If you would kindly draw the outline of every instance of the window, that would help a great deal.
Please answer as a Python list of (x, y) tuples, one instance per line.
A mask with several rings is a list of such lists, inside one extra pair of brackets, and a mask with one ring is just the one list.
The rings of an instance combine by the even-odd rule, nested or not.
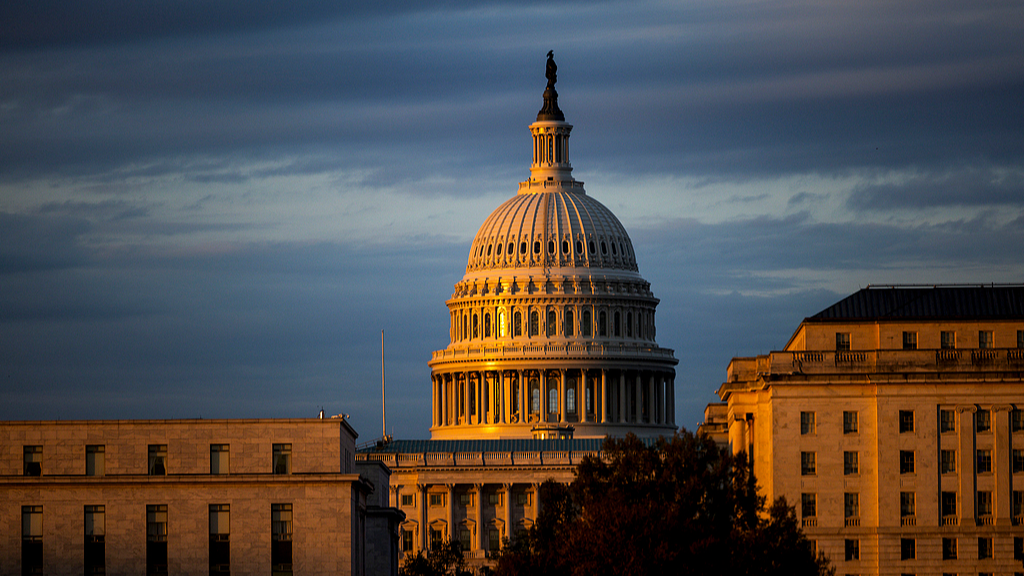
[(848, 493), (844, 493), (844, 518), (859, 518), (859, 493)]
[(599, 336), (604, 337), (608, 336), (607, 319), (607, 315), (605, 311), (599, 311), (598, 316), (598, 326)]
[(488, 501), (489, 505), (496, 506), (500, 506), (502, 503), (502, 494), (497, 491), (488, 493)]
[(479, 330), (479, 315), (474, 313), (472, 316), (472, 338), (479, 338), (480, 331)]
[(1012, 474), (1020, 473), (1024, 472), (1024, 450), (1018, 449), (1012, 449)]
[(914, 492), (900, 492), (900, 509), (901, 517), (914, 517), (916, 514), (916, 496)]
[(981, 330), (983, 331), (979, 331), (979, 349), (990, 349), (994, 347), (994, 343), (993, 332), (991, 331)]
[(535, 377), (530, 380), (531, 407), (530, 412), (533, 413), (539, 413), (540, 409), (540, 394), (538, 381)]
[(916, 558), (916, 541), (912, 538), (901, 538), (901, 560), (912, 560)]
[(105, 507), (101, 506), (84, 506), (84, 572), (88, 576), (105, 574)]
[(803, 493), (801, 496), (801, 518), (816, 517), (816, 494), (812, 493)]
[(547, 316), (546, 335), (549, 337), (556, 335), (557, 321), (557, 316), (555, 311), (550, 310), (547, 312)]
[(915, 472), (915, 453), (911, 450), (900, 450), (900, 474), (911, 474)]
[(42, 506), (22, 506), (22, 543), (21, 558), (23, 575), (43, 575)]
[(505, 338), (508, 334), (507, 319), (506, 312), (502, 310), (498, 312), (497, 319), (497, 324), (496, 328), (497, 336), (501, 338)]
[(465, 527), (461, 527), (459, 530), (459, 542), (462, 548), (462, 550), (467, 551), (471, 550), (471, 533), (469, 529)]
[(1010, 415), (1011, 427), (1011, 431), (1016, 432), (1024, 430), (1024, 410), (1017, 408), (1013, 408)]
[(843, 411), (843, 428), (844, 434), (857, 433), (859, 430), (859, 421), (858, 412), (852, 411)]
[(548, 244), (548, 253), (550, 254), (554, 254), (555, 252), (555, 242), (549, 239)]
[(539, 336), (539, 312), (535, 310), (530, 312), (529, 331), (529, 336)]
[(515, 311), (513, 314), (513, 335), (519, 337), (517, 336), (522, 336), (522, 315), (520, 311)]
[(940, 338), (940, 347), (943, 349), (956, 349), (956, 339), (954, 331), (941, 331)]
[(230, 574), (230, 512), (228, 504), (214, 504), (209, 506), (209, 572), (211, 576), (217, 574)]
[(815, 416), (815, 412), (800, 412), (800, 427), (801, 435), (814, 434), (816, 430)]
[(23, 471), (23, 476), (41, 476), (42, 452), (42, 446), (24, 446), (23, 451), (24, 464)]
[(167, 445), (148, 445), (148, 474), (151, 475), (161, 476), (166, 475), (167, 449)]
[(941, 515), (944, 517), (957, 517), (957, 493), (945, 491), (941, 493), (941, 500), (940, 504), (941, 508)]
[(535, 254), (539, 254), (541, 250), (541, 244), (539, 241), (535, 241), (533, 245), (533, 253)]
[(401, 506), (414, 506), (414, 494), (401, 494)]
[(551, 414), (558, 414), (558, 399), (557, 390), (553, 385), (548, 392), (548, 412)]
[(992, 516), (992, 495), (991, 491), (979, 491), (977, 494), (977, 512), (978, 516)]
[(944, 450), (946, 449), (940, 451), (940, 472), (944, 474), (956, 472), (956, 450)]
[(903, 331), (903, 350), (916, 350), (918, 346), (917, 343), (917, 332)]
[(957, 559), (957, 542), (956, 538), (942, 538), (942, 554), (943, 560), (953, 560)]
[(816, 474), (816, 456), (815, 452), (801, 452), (801, 475), (805, 476), (814, 475)]
[(147, 576), (164, 576), (168, 575), (167, 546), (167, 530), (168, 514), (167, 505), (147, 505), (147, 553), (146, 557), (147, 567)]
[(859, 453), (855, 451), (844, 451), (844, 475), (859, 474)]
[(627, 312), (626, 317), (625, 328), (627, 337), (633, 337), (633, 316), (632, 312)]
[(990, 537), (978, 537), (978, 559), (991, 559), (993, 556), (993, 539)]
[(592, 334), (592, 318), (590, 310), (584, 310), (582, 314), (581, 329), (582, 336), (586, 337), (590, 337)]
[(570, 337), (574, 335), (574, 315), (572, 310), (568, 309), (564, 313), (564, 332), (565, 336)]
[(836, 351), (850, 351), (850, 333), (835, 333), (836, 347)]
[(466, 491), (461, 493), (460, 491), (459, 498), (460, 505), (464, 507), (468, 507), (472, 506), (473, 502), (472, 493)]
[(859, 560), (859, 540), (855, 539), (845, 539), (845, 560), (850, 561)]
[(497, 551), (500, 549), (501, 539), (499, 530), (491, 526), (488, 531), (488, 549), (491, 551)]
[(516, 501), (517, 505), (524, 506), (530, 506), (532, 501), (530, 492), (516, 492)]
[(86, 445), (86, 476), (103, 476), (105, 473), (105, 445)]
[(991, 450), (987, 449), (979, 449), (977, 452), (977, 465), (976, 472), (981, 473), (988, 473), (992, 472), (992, 461)]
[(273, 444), (273, 474), (289, 474), (292, 472), (291, 461), (292, 444)]
[(445, 539), (442, 530), (432, 527), (431, 527), (429, 531), (429, 535), (430, 545), (431, 549), (436, 549), (444, 543)]
[(902, 433), (914, 432), (914, 412), (910, 410), (900, 410), (898, 418), (899, 420), (899, 432)]
[(444, 506), (444, 494), (436, 493), (430, 493), (429, 496), (429, 506)]
[(1024, 559), (1024, 537), (1014, 537), (1013, 551), (1013, 555), (1014, 559), (1019, 561)]
[(975, 413), (976, 431), (979, 432), (987, 432), (991, 430), (991, 412), (986, 409), (980, 409)]
[(1024, 330), (1018, 330), (1017, 333), (1017, 349), (1024, 348)]
[(621, 337), (621, 319), (620, 312), (616, 311), (613, 315), (614, 337)]
[(491, 338), (491, 313), (484, 313), (484, 338)]
[(229, 474), (229, 457), (230, 453), (228, 444), (210, 444), (210, 474)]
[(403, 552), (411, 552), (414, 550), (413, 543), (413, 532), (407, 529), (403, 529), (401, 539), (401, 548)]
[[(272, 511), (271, 531), (272, 535), (271, 563), (272, 576), (288, 576), (292, 574), (293, 553), (292, 546), (293, 525), (292, 520), (292, 504), (288, 503), (271, 505)], [(403, 550), (411, 550), (412, 538), (412, 531), (402, 531)], [(409, 548), (405, 548), (407, 532)]]
[(1024, 516), (1024, 491), (1018, 490), (1014, 490), (1012, 493), (1011, 502), (1012, 516), (1019, 518)]
[(574, 387), (571, 385), (575, 383), (570, 382), (570, 387), (566, 391), (566, 409), (567, 413), (574, 414), (576, 413), (576, 400), (575, 396), (576, 392)]
[(950, 433), (956, 431), (955, 415), (953, 410), (940, 410), (939, 418), (940, 430), (941, 433)]

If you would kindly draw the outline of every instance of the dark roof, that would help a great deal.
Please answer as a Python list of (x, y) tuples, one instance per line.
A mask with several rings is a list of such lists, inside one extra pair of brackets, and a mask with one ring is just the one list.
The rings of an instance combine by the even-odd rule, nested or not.
[(868, 287), (857, 292), (805, 320), (809, 322), (824, 322), (842, 320), (857, 320), (914, 319), (918, 320), (959, 319), (1011, 319), (1024, 318), (1024, 286), (1016, 285), (973, 285), (969, 286), (902, 286)]
[[(513, 452), (600, 451), (605, 438), (587, 438), (585, 439), (547, 439), (543, 440), (531, 439), (464, 440), (394, 440), (381, 447), (373, 446), (358, 450), (365, 453), (442, 453), (465, 452)], [(649, 446), (656, 442), (656, 438), (640, 438), (641, 442)]]

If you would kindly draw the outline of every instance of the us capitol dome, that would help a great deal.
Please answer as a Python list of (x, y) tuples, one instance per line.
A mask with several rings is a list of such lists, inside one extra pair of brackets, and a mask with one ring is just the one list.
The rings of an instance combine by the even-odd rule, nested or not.
[(555, 89), (556, 67), (549, 54), (543, 107), (531, 127), (532, 161), (529, 179), (520, 183), (517, 194), (499, 206), (483, 221), (470, 247), (465, 274), (446, 303), (450, 314), (449, 345), (432, 354), (432, 439), (595, 438), (632, 432), (644, 438), (674, 433), (674, 352), (656, 344), (656, 299), (640, 272), (627, 230), (609, 209), (586, 193), (582, 182), (572, 178), (569, 141), (572, 128), (559, 108)]

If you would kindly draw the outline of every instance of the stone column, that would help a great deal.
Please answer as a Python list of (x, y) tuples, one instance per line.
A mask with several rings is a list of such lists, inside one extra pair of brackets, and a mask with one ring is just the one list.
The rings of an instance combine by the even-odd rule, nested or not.
[(418, 493), (417, 496), (417, 508), (419, 524), (419, 530), (420, 550), (427, 550), (428, 540), (427, 495), (428, 486), (425, 484), (417, 484)]
[(539, 379), (540, 390), (539, 397), (540, 395), (539, 410), (540, 422), (548, 422), (547, 390), (546, 375), (546, 370), (540, 370)]
[(567, 371), (564, 369), (560, 369), (560, 377), (558, 385), (558, 409), (559, 423), (564, 425), (567, 421), (567, 413), (566, 398), (568, 387), (566, 380)]
[(505, 424), (509, 423), (511, 396), (511, 388), (507, 379), (506, 378), (506, 373), (503, 369), (500, 373), (502, 396), (502, 404), (501, 423)]
[(455, 529), (454, 522), (454, 484), (446, 484), (447, 491), (446, 498), (446, 518), (449, 541), (454, 540), (455, 536), (454, 529)]
[(490, 390), (488, 372), (480, 372), (479, 384), (480, 392), (478, 399), (478, 403), (480, 407), (478, 413), (478, 424), (486, 424), (490, 423), (491, 414), (489, 409), (490, 397)]
[(513, 483), (503, 483), (504, 495), (504, 514), (503, 518), (504, 524), (504, 538), (511, 538), (513, 534), (512, 523), (512, 513)]
[(627, 411), (628, 405), (626, 401), (626, 389), (625, 370), (620, 370), (619, 387), (619, 405), (617, 410), (618, 414), (618, 422), (623, 423), (627, 422)]
[(600, 422), (603, 424), (607, 423), (607, 418), (608, 414), (607, 409), (607, 369), (601, 369), (600, 399), (601, 411)]
[(675, 426), (675, 411), (674, 388), (674, 378), (670, 377), (668, 380), (668, 386), (667, 401), (669, 412), (668, 422), (674, 426)]
[(649, 380), (649, 386), (650, 390), (649, 399), (649, 418), (651, 424), (658, 424), (659, 398), (660, 394), (657, 389), (657, 377), (656, 373), (652, 373)]
[(994, 441), (992, 458), (994, 475), (993, 514), (996, 525), (1008, 527), (1012, 525), (1011, 495), (1013, 482), (1010, 437), (1010, 413), (1012, 409), (1012, 405), (995, 405), (991, 409)]
[(958, 506), (960, 510), (959, 518), (960, 526), (969, 525), (974, 527), (976, 490), (975, 481), (976, 453), (974, 416), (976, 411), (976, 406), (971, 405), (967, 406), (956, 406), (957, 420), (958, 449), (960, 453), (959, 484)]
[(642, 376), (640, 372), (638, 372), (636, 378), (636, 388), (635, 419), (635, 423), (642, 423), (642, 409), (643, 405), (642, 400)]
[(527, 397), (528, 393), (526, 379), (524, 370), (518, 370), (518, 377), (517, 384), (520, 392), (518, 406), (520, 421), (520, 423), (525, 423), (528, 419), (528, 415), (529, 401)]
[[(578, 410), (579, 422), (585, 423), (588, 422), (587, 390), (588, 390), (587, 369), (580, 369), (580, 388), (582, 394), (577, 393), (579, 397), (577, 401), (579, 405)], [(590, 395), (591, 403), (591, 409), (596, 408), (596, 400), (595, 396), (592, 392)]]
[(477, 550), (485, 550), (484, 542), (485, 528), (483, 524), (483, 517), (482, 513), (483, 505), (483, 496), (482, 483), (478, 483), (474, 484), (476, 504), (474, 519), (476, 527), (476, 546)]

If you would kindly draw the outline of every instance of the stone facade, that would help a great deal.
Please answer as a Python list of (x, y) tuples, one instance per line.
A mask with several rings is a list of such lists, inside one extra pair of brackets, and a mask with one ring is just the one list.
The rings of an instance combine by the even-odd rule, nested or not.
[[(368, 509), (381, 507), (372, 481), (357, 473), (354, 460), (356, 432), (341, 418), (330, 419), (1, 422), (0, 432), (0, 574), (16, 574), (39, 561), (30, 572), (45, 574), (147, 574), (155, 570), (170, 574), (216, 573), (226, 570), (238, 574), (270, 573), (274, 562), (276, 574), (394, 574), (396, 563), (387, 572), (365, 569)], [(381, 488), (387, 484), (387, 469), (378, 465), (366, 467)], [(399, 512), (392, 510), (390, 538), (384, 548), (396, 546)], [(380, 520), (369, 519), (370, 527), (380, 531)]]
[(770, 500), (781, 496), (796, 507), (806, 533), (837, 567), (838, 574), (1011, 574), (1023, 571), (1018, 555), (1024, 546), (1024, 315), (1024, 287), (939, 287), (866, 289), (803, 322), (783, 350), (756, 357), (733, 359), (718, 394), (725, 404), (710, 404), (702, 430), (739, 451), (750, 452), (760, 490)]

